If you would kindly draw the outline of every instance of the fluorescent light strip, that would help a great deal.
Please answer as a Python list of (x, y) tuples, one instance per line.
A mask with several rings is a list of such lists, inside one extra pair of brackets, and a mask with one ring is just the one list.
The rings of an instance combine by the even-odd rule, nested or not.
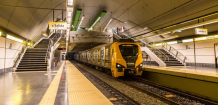
[(98, 18), (95, 22), (90, 28), (89, 31), (92, 30), (93, 26), (99, 21), (101, 17), (98, 17)]
[(16, 38), (10, 35), (7, 35), (7, 38), (12, 40), (17, 41), (21, 43), (23, 43), (23, 40)]
[(167, 42), (167, 44), (177, 44), (177, 41), (172, 41), (174, 42)]
[(82, 22), (84, 18), (84, 16), (83, 16), (79, 24), (78, 29), (80, 27)]
[(188, 42), (193, 42), (193, 39), (185, 39), (187, 40), (182, 40), (183, 43)]
[(72, 13), (73, 12), (68, 12), (68, 17), (71, 17)]
[(67, 21), (70, 22), (71, 20), (71, 18), (67, 18)]
[(104, 29), (103, 31), (104, 33), (106, 29), (113, 19), (110, 19), (110, 20)]
[(69, 6), (73, 6), (73, 0), (68, 0), (68, 4)]

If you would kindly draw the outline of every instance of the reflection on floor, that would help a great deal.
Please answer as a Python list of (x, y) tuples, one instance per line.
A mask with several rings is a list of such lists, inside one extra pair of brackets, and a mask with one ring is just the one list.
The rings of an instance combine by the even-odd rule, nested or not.
[(144, 67), (149, 67), (162, 68), (168, 70), (176, 70), (181, 72), (190, 73), (195, 73), (204, 75), (217, 76), (218, 76), (218, 68), (214, 68), (202, 67), (188, 66), (172, 66), (164, 67), (160, 67), (156, 65), (144, 65)]
[(38, 105), (49, 86), (53, 79), (55, 75), (61, 64), (60, 62), (57, 67), (56, 67), (51, 71), (50, 72), (44, 71), (36, 72), (38, 71), (32, 72), (11, 72), (3, 74), (0, 75), (0, 88), (1, 92), (0, 97), (0, 104), (3, 105)]

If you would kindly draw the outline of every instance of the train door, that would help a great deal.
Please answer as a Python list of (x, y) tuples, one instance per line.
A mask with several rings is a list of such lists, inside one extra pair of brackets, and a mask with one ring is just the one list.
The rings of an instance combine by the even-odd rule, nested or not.
[(104, 66), (104, 48), (105, 47), (101, 48), (101, 65)]
[(99, 48), (98, 52), (97, 56), (98, 54), (98, 65), (100, 65), (100, 59), (101, 51), (100, 53), (101, 50)]
[(92, 57), (93, 55), (92, 60), (92, 64), (95, 64), (95, 51), (92, 51)]
[(113, 77), (114, 75), (115, 70), (116, 72), (116, 67), (115, 56), (115, 52), (114, 45), (112, 45), (111, 50), (111, 71)]
[(105, 51), (105, 66), (108, 67), (108, 48), (106, 48)]

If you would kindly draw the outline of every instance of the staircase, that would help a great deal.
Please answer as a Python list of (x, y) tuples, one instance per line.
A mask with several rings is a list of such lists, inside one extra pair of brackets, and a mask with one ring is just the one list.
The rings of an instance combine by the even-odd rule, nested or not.
[[(185, 65), (186, 56), (185, 56), (181, 53), (175, 49), (171, 46), (166, 43), (163, 43), (161, 47), (154, 47), (148, 44), (147, 42), (140, 40), (141, 42), (145, 44), (146, 45), (142, 45), (146, 47), (145, 48), (141, 47), (149, 56), (159, 64), (159, 66), (185, 66), (186, 64)], [(149, 49), (151, 50), (148, 50)]]
[(167, 56), (169, 57), (169, 60), (163, 61), (165, 62), (167, 66), (185, 66), (181, 63), (179, 62), (181, 61), (179, 61), (171, 55), (166, 51), (163, 49), (158, 49)]
[(50, 43), (49, 39), (44, 39), (34, 48), (27, 48), (27, 50), (24, 55), (20, 62), (16, 71), (47, 71), (47, 56)]

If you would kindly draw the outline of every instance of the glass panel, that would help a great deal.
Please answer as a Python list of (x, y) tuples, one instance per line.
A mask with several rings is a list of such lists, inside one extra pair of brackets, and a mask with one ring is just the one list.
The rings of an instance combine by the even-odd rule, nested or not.
[(138, 46), (136, 45), (120, 45), (119, 48), (122, 55), (123, 56), (137, 56), (138, 54)]

